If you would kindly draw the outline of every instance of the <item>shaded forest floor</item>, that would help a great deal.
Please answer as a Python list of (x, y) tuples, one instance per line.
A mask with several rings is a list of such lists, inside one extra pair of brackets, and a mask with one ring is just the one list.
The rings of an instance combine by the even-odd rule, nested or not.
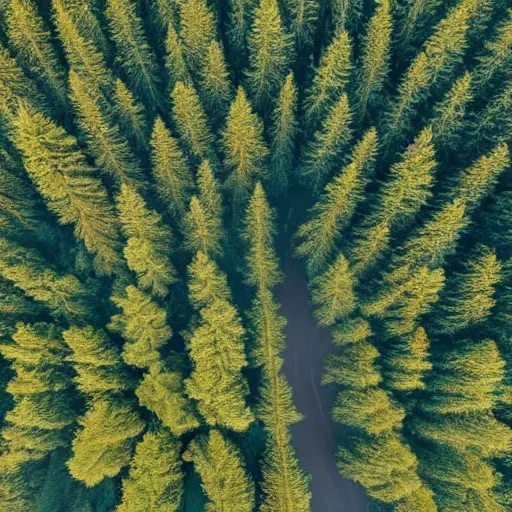
[(332, 350), (330, 336), (328, 330), (319, 328), (316, 324), (308, 297), (306, 282), (299, 264), (287, 254), (284, 268), (285, 280), (278, 290), (278, 299), (282, 305), (282, 311), (288, 322), (286, 332), (287, 336), (283, 370), (293, 390), (293, 399), (299, 411), (305, 415), (305, 419), (291, 429), (295, 450), (302, 466), (312, 477), (311, 487), (312, 495), (312, 512), (366, 512), (368, 503), (362, 487), (341, 477), (337, 471), (335, 458), (336, 446), (335, 439), (337, 428), (331, 421), (329, 414), (335, 394), (328, 389), (320, 385), (321, 370), (324, 357)]

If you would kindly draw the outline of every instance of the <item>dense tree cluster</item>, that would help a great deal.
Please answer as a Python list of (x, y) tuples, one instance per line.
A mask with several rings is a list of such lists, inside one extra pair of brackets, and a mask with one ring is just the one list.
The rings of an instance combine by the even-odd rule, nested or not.
[(286, 321), (277, 300), (286, 245), (303, 264), (317, 324), (330, 331), (334, 347), (325, 360), (322, 383), (336, 392), (331, 414), (340, 444), (336, 454), (340, 474), (362, 485), (374, 510), (381, 512), (504, 512), (512, 507), (512, 229), (511, 147), (512, 141), (512, 10), (507, 0), (231, 0), (227, 3), (202, 0), (0, 0), (0, 509), (7, 512), (144, 512), (149, 511), (310, 512), (310, 482), (292, 446), (291, 426), (304, 418), (294, 405), (292, 390), (282, 371)]

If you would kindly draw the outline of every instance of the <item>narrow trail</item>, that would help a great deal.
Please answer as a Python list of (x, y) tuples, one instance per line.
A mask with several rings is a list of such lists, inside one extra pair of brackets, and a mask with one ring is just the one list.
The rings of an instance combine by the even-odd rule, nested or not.
[(306, 416), (305, 420), (291, 428), (293, 443), (302, 467), (312, 475), (312, 512), (367, 512), (368, 503), (362, 487), (341, 477), (337, 471), (335, 457), (336, 448), (333, 436), (333, 426), (328, 414), (334, 399), (334, 393), (320, 384), (321, 371), (323, 359), (332, 349), (329, 332), (317, 326), (309, 303), (305, 279), (297, 263), (288, 257), (285, 264), (286, 281), (278, 288), (278, 298), (282, 305), (282, 312), (288, 321), (286, 332), (287, 336), (283, 370), (293, 390), (294, 401), (299, 411)]

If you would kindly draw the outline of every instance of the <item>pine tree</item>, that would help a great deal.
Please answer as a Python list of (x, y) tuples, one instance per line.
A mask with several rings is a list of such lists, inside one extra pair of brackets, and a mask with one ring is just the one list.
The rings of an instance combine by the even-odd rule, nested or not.
[(391, 5), (390, 0), (383, 0), (378, 6), (373, 16), (368, 23), (367, 31), (365, 36), (363, 53), (358, 68), (357, 84), (355, 109), (364, 117), (367, 112), (369, 107), (374, 107), (377, 101), (381, 99), (382, 94), (382, 90), (387, 79), (389, 72), (390, 51), (392, 28)]
[(183, 44), (185, 61), (187, 62), (188, 68), (193, 74), (198, 74), (205, 64), (211, 43), (217, 39), (216, 26), (216, 21), (214, 15), (205, 0), (186, 0), (181, 2), (180, 9), (180, 34)]
[(94, 95), (94, 91), (89, 90), (88, 82), (82, 80), (72, 69), (69, 75), (72, 99), (76, 112), (80, 129), (86, 140), (88, 150), (95, 160), (101, 171), (112, 178), (118, 184), (124, 183), (139, 187), (142, 176), (140, 166), (128, 144), (120, 132), (118, 126), (112, 122), (108, 115), (105, 115), (101, 106), (101, 98)]
[(141, 512), (149, 510), (158, 510), (164, 512), (177, 512), (180, 508), (184, 493), (183, 484), (183, 472), (180, 459), (180, 443), (172, 437), (166, 429), (160, 428), (152, 432), (147, 432), (137, 445), (135, 454), (130, 464), (130, 472), (128, 477), (123, 480), (123, 494), (122, 503), (117, 507), (116, 512)]
[(156, 117), (151, 138), (152, 173), (155, 180), (156, 193), (161, 202), (174, 217), (179, 218), (185, 213), (191, 191), (194, 186), (192, 171), (178, 143), (160, 117)]
[(293, 45), (291, 37), (284, 29), (280, 14), (277, 0), (260, 0), (258, 5), (254, 10), (254, 17), (248, 43), (250, 68), (247, 74), (247, 86), (256, 109), (260, 111), (266, 111), (272, 103), (283, 83), (287, 74), (293, 51)]
[(295, 253), (300, 257), (306, 258), (307, 269), (312, 274), (322, 269), (332, 256), (337, 242), (343, 230), (348, 224), (352, 218), (358, 203), (362, 200), (364, 188), (368, 181), (373, 171), (377, 150), (377, 134), (375, 129), (370, 129), (355, 147), (352, 154), (350, 163), (326, 185), (323, 195), (311, 210), (311, 219), (300, 226), (297, 231), (297, 237), (300, 241)]
[(329, 0), (327, 1), (330, 17), (332, 21), (333, 29), (335, 33), (339, 33), (342, 29), (347, 29), (353, 25), (356, 25), (362, 13), (363, 7), (363, 0)]
[(356, 481), (363, 485), (370, 497), (387, 503), (391, 503), (417, 492), (421, 489), (422, 483), (416, 472), (418, 464), (418, 460), (407, 445), (406, 446), (395, 432), (375, 438), (361, 438), (352, 442), (348, 448), (341, 448), (338, 453), (338, 467), (342, 476)]
[(72, 405), (73, 395), (71, 375), (63, 360), (67, 353), (66, 347), (61, 338), (61, 331), (53, 324), (44, 323), (26, 324), (18, 323), (11, 343), (0, 344), (0, 353), (11, 361), (15, 376), (7, 386), (7, 392), (14, 397), (14, 408), (6, 414), (7, 425), (2, 431), (3, 438), (7, 440), (10, 451), (16, 453), (19, 461), (30, 461), (44, 458), (47, 454), (59, 447), (67, 445), (70, 427), (75, 420), (76, 413)]
[(92, 307), (93, 301), (92, 290), (88, 288), (75, 277), (69, 274), (62, 274), (50, 267), (47, 262), (37, 250), (21, 246), (4, 238), (0, 238), (0, 274), (30, 297), (46, 306), (55, 317), (64, 318), (70, 321), (77, 318), (86, 319), (92, 315)]
[(226, 180), (225, 185), (232, 194), (235, 204), (240, 205), (247, 199), (257, 179), (267, 178), (266, 161), (268, 151), (263, 136), (263, 124), (260, 118), (253, 111), (243, 88), (239, 87), (235, 99), (230, 108), (226, 128), (223, 134), (223, 140), (225, 151), (225, 164), (228, 168), (230, 173)]
[(107, 393), (133, 389), (134, 381), (122, 361), (120, 352), (117, 347), (108, 336), (104, 330), (97, 330), (90, 326), (82, 327), (73, 326), (63, 332), (64, 341), (73, 352), (66, 359), (72, 363), (77, 375), (74, 379), (78, 389), (85, 395), (92, 397)]
[(148, 138), (148, 128), (145, 110), (142, 104), (138, 102), (133, 94), (127, 87), (122, 80), (117, 79), (115, 86), (115, 112), (118, 122), (124, 133), (138, 150), (147, 148)]
[(293, 171), (293, 167), (295, 151), (296, 138), (298, 130), (298, 120), (297, 116), (298, 104), (298, 93), (293, 74), (290, 72), (285, 81), (281, 89), (278, 101), (272, 115), (270, 162), (270, 188), (273, 195), (279, 196), (287, 191), (289, 183), (289, 179)]
[(341, 30), (336, 36), (321, 56), (320, 62), (312, 82), (305, 95), (304, 110), (305, 120), (312, 129), (316, 128), (320, 121), (324, 120), (329, 111), (339, 100), (344, 91), (349, 79), (352, 67), (351, 60), (351, 42), (347, 31)]
[(229, 46), (229, 53), (230, 61), (233, 62), (235, 70), (239, 71), (245, 67), (247, 58), (248, 48), (247, 42), (250, 30), (253, 9), (257, 4), (256, 0), (229, 0), (229, 10), (227, 26), (227, 34)]
[(249, 512), (254, 509), (255, 499), (254, 483), (247, 474), (244, 468), (241, 454), (233, 443), (223, 438), (222, 434), (216, 430), (211, 430), (207, 437), (200, 437), (193, 440), (188, 446), (183, 456), (186, 461), (193, 462), (195, 469), (200, 475), (203, 488), (208, 500), (206, 510), (210, 512), (217, 510), (222, 510), (226, 512)]
[(312, 301), (317, 307), (315, 315), (320, 326), (330, 326), (350, 314), (356, 308), (356, 298), (353, 289), (354, 282), (350, 272), (348, 262), (341, 252), (332, 265), (330, 265), (326, 271), (312, 280)]
[(212, 41), (207, 50), (201, 72), (200, 89), (204, 106), (210, 117), (214, 123), (224, 120), (232, 100), (233, 94), (232, 87), (222, 47), (216, 41)]
[(157, 297), (166, 297), (169, 293), (169, 287), (176, 279), (176, 272), (170, 258), (170, 248), (172, 244), (173, 236), (170, 228), (164, 224), (160, 215), (156, 212), (148, 208), (143, 198), (132, 188), (122, 184), (120, 193), (117, 197), (117, 206), (122, 230), (127, 240), (124, 250), (124, 255), (130, 269), (134, 271), (137, 275), (139, 286), (144, 290), (148, 290)]
[(78, 430), (72, 443), (73, 455), (68, 461), (67, 465), (72, 476), (89, 487), (95, 486), (106, 478), (113, 478), (130, 462), (132, 447), (136, 438), (144, 428), (144, 423), (134, 409), (132, 404), (119, 396), (115, 401), (99, 397), (92, 402), (84, 416), (79, 419), (80, 430)]
[(369, 434), (374, 435), (379, 435), (400, 427), (405, 415), (405, 411), (392, 402), (386, 392), (376, 387), (372, 387), (365, 390), (344, 390), (338, 394), (331, 413), (335, 422), (363, 430)]
[(142, 20), (137, 13), (136, 4), (131, 0), (107, 0), (105, 14), (109, 23), (110, 32), (116, 47), (116, 53), (117, 59), (128, 79), (128, 84), (140, 97), (144, 99), (149, 110), (153, 111), (162, 108), (163, 103), (159, 87), (159, 71), (155, 56), (146, 39)]
[(349, 105), (347, 94), (343, 94), (330, 110), (322, 128), (315, 132), (314, 138), (306, 147), (300, 159), (299, 174), (301, 180), (318, 193), (329, 179), (333, 169), (339, 162), (352, 138), (352, 116)]
[(473, 95), (471, 90), (472, 78), (469, 73), (465, 73), (462, 77), (455, 81), (451, 88), (440, 102), (434, 106), (434, 117), (432, 123), (432, 131), (434, 144), (437, 149), (449, 150), (457, 147), (466, 120), (465, 118), (468, 105), (473, 100)]
[(502, 267), (496, 256), (495, 252), (485, 247), (481, 247), (473, 257), (466, 263), (464, 272), (454, 276), (452, 289), (447, 294), (442, 309), (442, 313), (436, 322), (442, 332), (450, 333), (469, 328), (474, 328), (484, 322), (490, 317), (492, 309), (496, 305), (495, 294), (496, 285), (500, 282)]
[(215, 167), (218, 160), (213, 146), (215, 139), (210, 127), (206, 114), (195, 89), (192, 85), (188, 85), (178, 81), (171, 94), (172, 102), (173, 100), (172, 110), (173, 118), (180, 136), (187, 148), (190, 155), (196, 159), (207, 159)]
[(369, 322), (365, 319), (361, 317), (353, 317), (355, 318), (350, 318), (338, 323), (332, 330), (332, 338), (335, 345), (341, 347), (367, 340), (371, 336), (373, 335), (373, 331)]
[(467, 45), (467, 35), (471, 19), (476, 11), (478, 0), (462, 0), (449, 11), (446, 17), (439, 22), (434, 32), (425, 43), (422, 50), (412, 62), (401, 81), (398, 91), (398, 95), (387, 114), (384, 143), (388, 146), (404, 139), (410, 130), (416, 107), (425, 100), (434, 85), (450, 76), (454, 68), (462, 61)]
[[(436, 12), (441, 2), (440, 0), (406, 0), (402, 8), (400, 28), (398, 36), (401, 44), (401, 48), (405, 49), (422, 36), (424, 36), (426, 30), (431, 29)], [(400, 9), (400, 4), (396, 7)]]
[(183, 44), (174, 26), (169, 24), (165, 46), (166, 51), (165, 64), (168, 76), (168, 85), (169, 91), (172, 91), (177, 82), (181, 82), (187, 84), (191, 84), (192, 80), (184, 55), (184, 51)]
[(248, 385), (240, 370), (247, 366), (243, 343), (245, 332), (235, 308), (225, 300), (215, 298), (199, 311), (199, 324), (186, 336), (193, 366), (190, 376), (185, 382), (188, 395), (198, 402), (198, 409), (207, 424), (213, 426), (218, 425), (240, 432), (246, 431), (253, 419), (252, 413), (245, 403), (248, 392)]
[(288, 22), (290, 26), (290, 30), (295, 36), (298, 48), (303, 50), (311, 47), (314, 41), (319, 14), (320, 6), (315, 0), (287, 0), (284, 4), (287, 14)]
[(43, 19), (38, 12), (36, 3), (31, 0), (11, 0), (6, 13), (7, 26), (10, 46), (15, 50), (17, 59), (44, 88), (56, 101), (62, 111), (66, 112), (67, 97), (64, 71), (52, 43), (50, 34)]
[(182, 0), (156, 0), (155, 2), (150, 4), (153, 8), (153, 21), (163, 34), (167, 29), (171, 27), (175, 28), (179, 26), (179, 7)]
[(2, 96), (2, 102), (0, 102), (0, 114), (3, 120), (10, 123), (16, 119), (19, 102), (20, 99), (25, 102), (30, 101), (36, 108), (42, 112), (48, 112), (49, 108), (47, 100), (34, 84), (31, 80), (29, 80), (17, 63), (10, 55), (7, 49), (0, 45), (0, 93)]
[(432, 363), (429, 362), (429, 341), (426, 333), (424, 327), (418, 327), (414, 332), (405, 339), (395, 344), (386, 356), (385, 363), (385, 383), (393, 392), (408, 392), (425, 389), (425, 375), (432, 367)]
[(16, 146), (22, 152), (24, 165), (31, 178), (36, 184), (40, 193), (47, 202), (48, 208), (57, 215), (61, 224), (74, 224), (76, 237), (84, 242), (88, 250), (95, 255), (96, 269), (103, 273), (112, 272), (115, 266), (120, 263), (118, 234), (114, 215), (105, 189), (79, 149), (76, 139), (32, 108), (25, 105), (20, 108), (19, 115), (15, 125), (16, 133)]

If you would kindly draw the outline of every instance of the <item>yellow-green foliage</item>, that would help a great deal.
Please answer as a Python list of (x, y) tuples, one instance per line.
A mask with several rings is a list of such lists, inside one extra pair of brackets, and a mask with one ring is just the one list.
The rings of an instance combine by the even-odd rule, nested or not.
[(225, 439), (219, 431), (211, 430), (207, 437), (198, 437), (189, 444), (183, 456), (186, 461), (192, 462), (201, 479), (203, 489), (207, 497), (206, 512), (214, 512), (220, 510), (227, 512), (250, 512), (254, 509), (255, 497), (253, 480), (246, 473), (241, 454), (232, 442)]
[(285, 4), (285, 8), (289, 22), (291, 32), (293, 32), (297, 41), (297, 45), (299, 49), (312, 44), (314, 42), (315, 32), (319, 14), (320, 6), (318, 2), (314, 0), (286, 0)]
[(169, 77), (168, 84), (169, 91), (173, 89), (177, 82), (190, 83), (192, 81), (187, 63), (185, 61), (183, 45), (174, 26), (169, 24), (165, 46), (166, 51), (165, 62), (165, 66)]
[(123, 490), (122, 503), (117, 507), (116, 512), (144, 512), (148, 510), (158, 510), (164, 512), (176, 512), (180, 509), (184, 491), (183, 479), (184, 475), (180, 458), (180, 444), (165, 428), (159, 428), (155, 432), (150, 431), (146, 433), (141, 441), (137, 444), (134, 456), (130, 464), (130, 472), (128, 478), (123, 480)]

